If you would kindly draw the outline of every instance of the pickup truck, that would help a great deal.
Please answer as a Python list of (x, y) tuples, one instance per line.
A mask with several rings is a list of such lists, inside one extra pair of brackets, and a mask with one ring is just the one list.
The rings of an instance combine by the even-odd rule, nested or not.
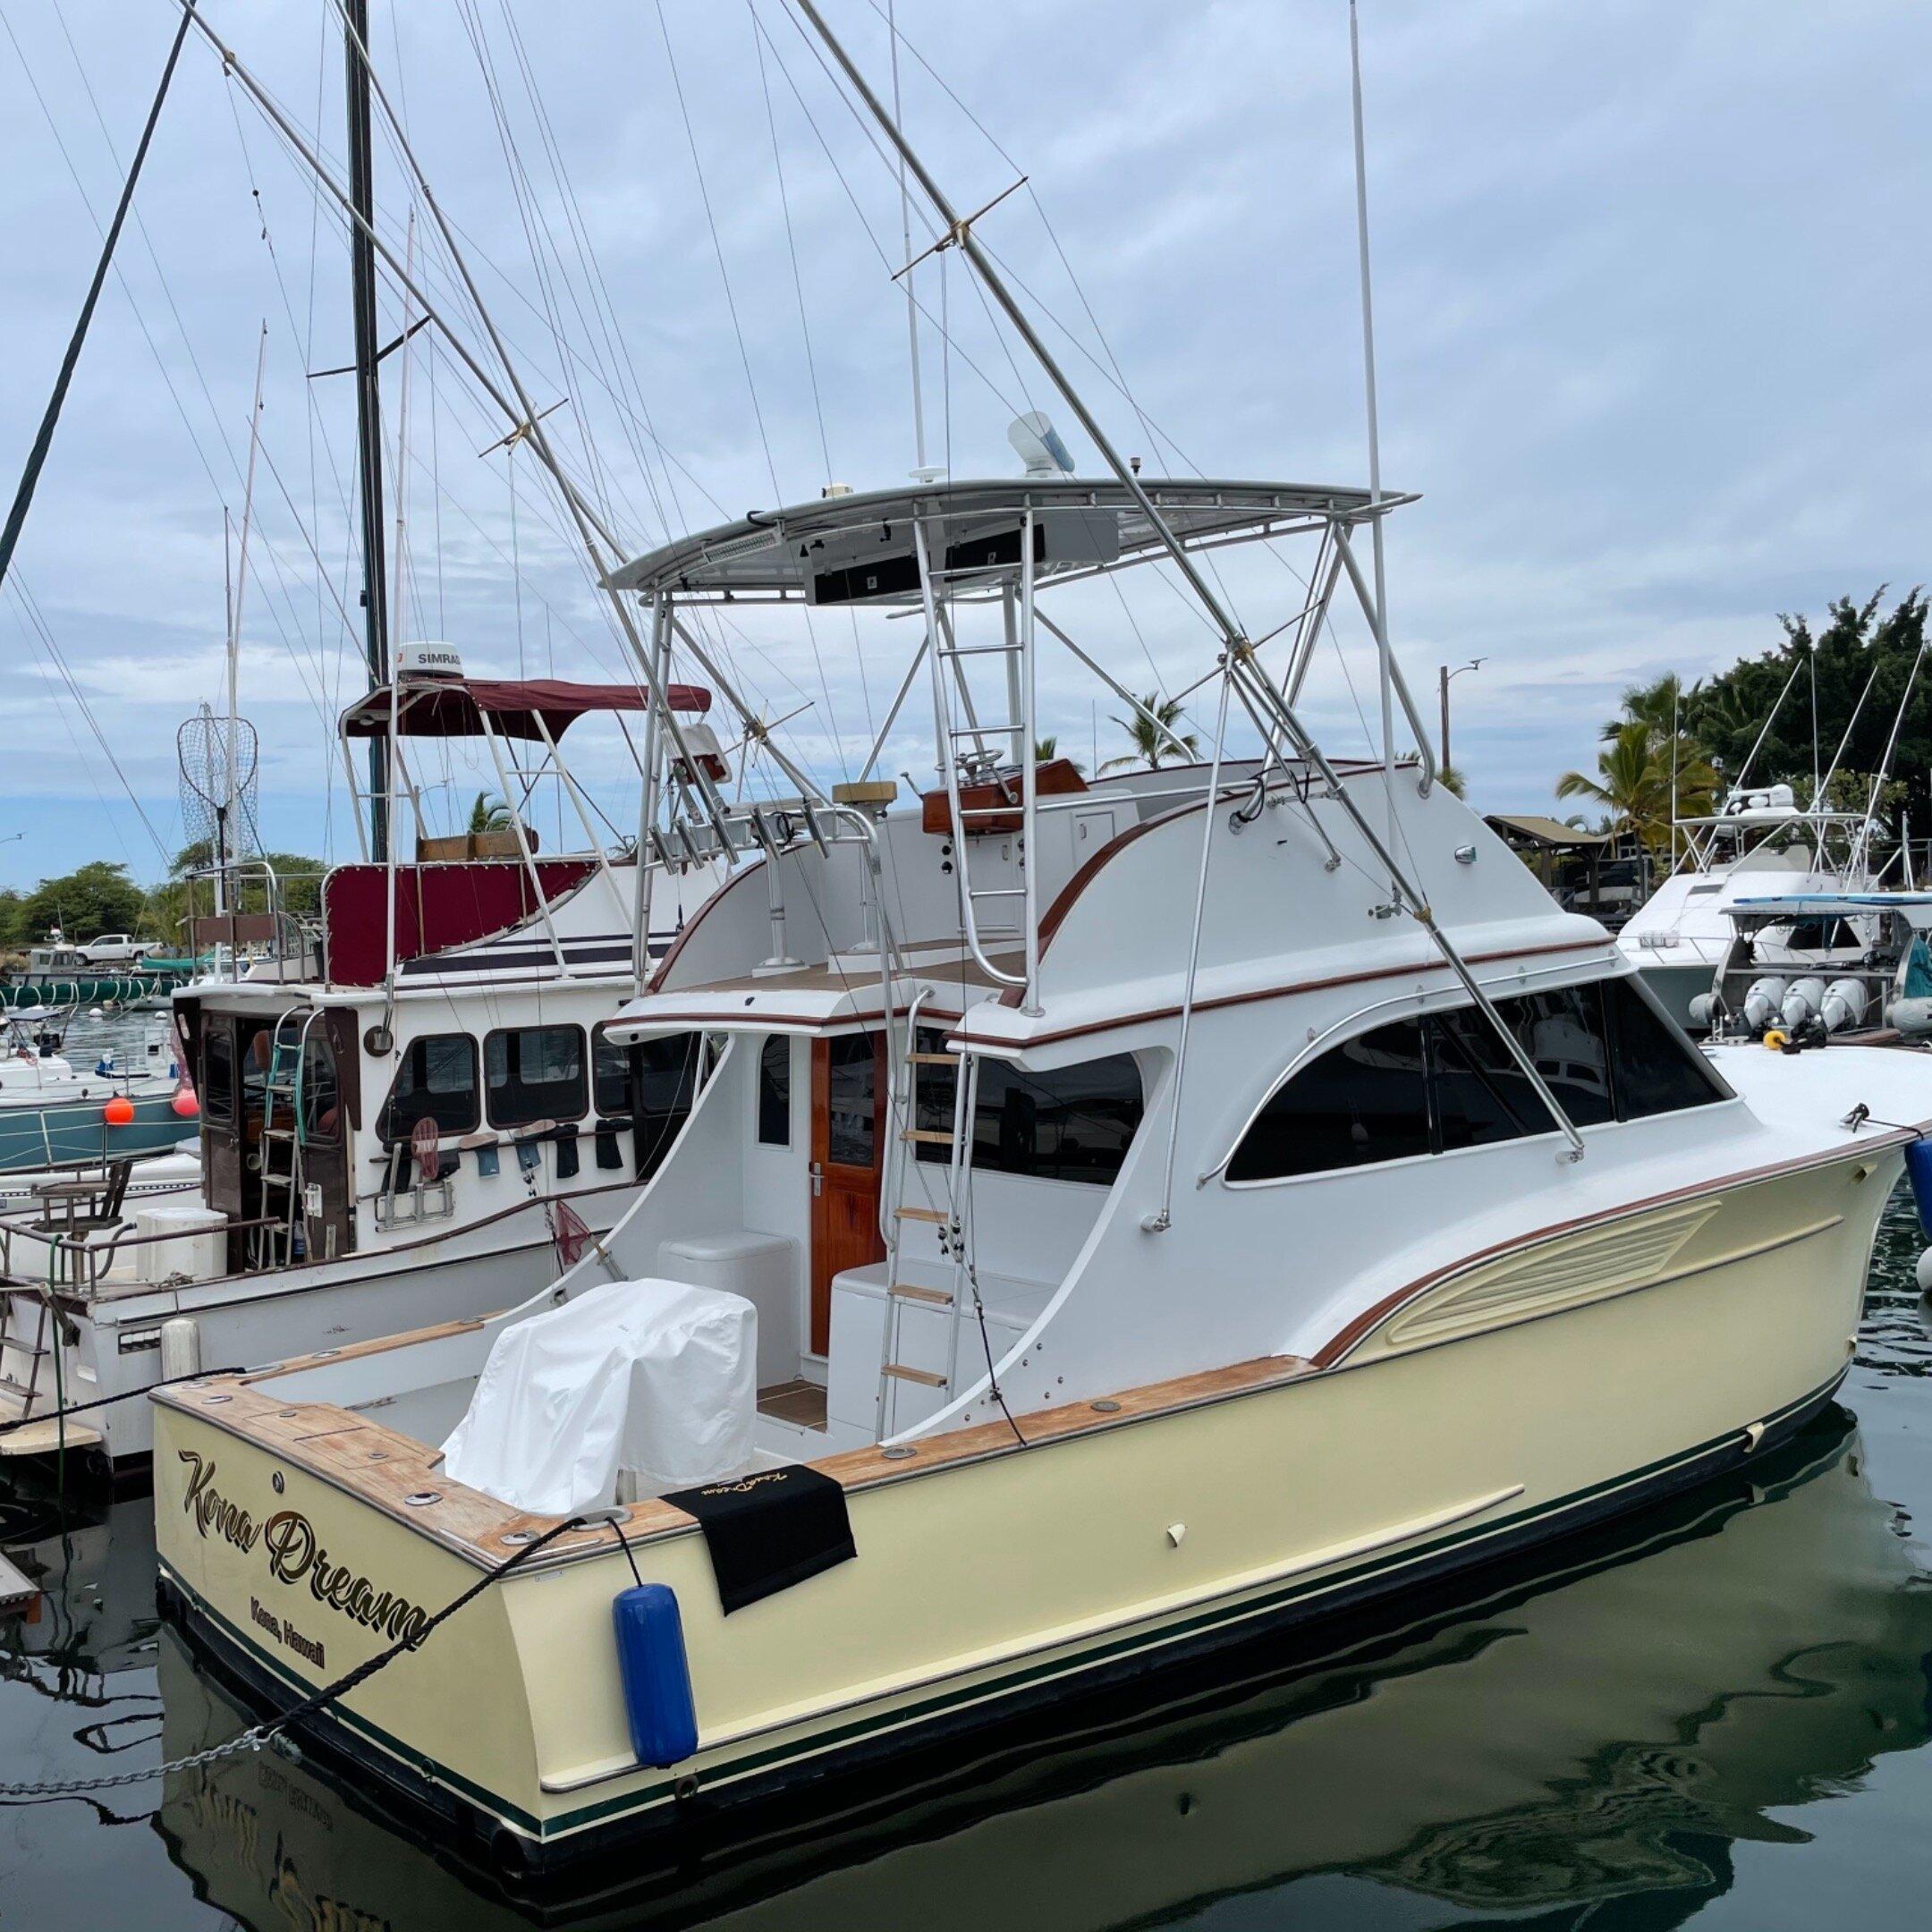
[(76, 950), (80, 962), (89, 966), (110, 964), (135, 964), (147, 953), (152, 949), (153, 942), (139, 940), (127, 934), (106, 934), (78, 945)]

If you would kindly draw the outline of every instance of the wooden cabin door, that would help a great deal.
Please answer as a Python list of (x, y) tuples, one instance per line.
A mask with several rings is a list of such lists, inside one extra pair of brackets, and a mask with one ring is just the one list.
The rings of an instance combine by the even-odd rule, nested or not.
[(883, 1035), (864, 1033), (813, 1041), (811, 1094), (811, 1243), (810, 1352), (824, 1356), (829, 1349), (831, 1283), (838, 1272), (885, 1258), (886, 1248), (878, 1228), (886, 1122), (886, 1072)]

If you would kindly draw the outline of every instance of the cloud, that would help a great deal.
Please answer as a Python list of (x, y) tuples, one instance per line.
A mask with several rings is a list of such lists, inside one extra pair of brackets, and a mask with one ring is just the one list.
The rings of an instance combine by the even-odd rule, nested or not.
[[(1699, 674), (1776, 640), (1775, 613), (1917, 579), (1931, 458), (1920, 429), (1928, 270), (1902, 216), (1932, 186), (1922, 131), (1932, 16), (1902, 0), (1822, 13), (1640, 1), (1616, 10), (1373, 1), (1362, 10), (1385, 476), (1423, 499), (1391, 520), (1388, 579), (1396, 639), (1419, 693), (1439, 663), (1487, 662), (1454, 686), (1456, 754), (1483, 806), (1538, 808), (1627, 682), (1673, 667)], [(741, 9), (666, 5), (674, 82), (657, 8), (539, 7), (478, 7), (510, 155), (462, 14), (377, 5), (376, 55), (527, 384), (589, 500), (631, 550), (838, 482), (890, 485), (913, 467), (898, 185), (779, 6), (758, 0), (767, 46)], [(23, 754), (0, 768), (0, 789), (30, 837), (0, 850), (14, 880), (105, 852), (152, 866), (123, 779), (172, 836), (175, 724), (223, 693), (225, 585), (235, 562), (257, 332), (270, 336), (241, 667), (242, 702), (263, 737), (263, 814), (276, 845), (352, 850), (333, 715), (362, 682), (350, 385), (309, 375), (348, 360), (343, 227), (203, 47), (189, 48), (41, 485), (18, 568), (113, 754), (105, 754), (11, 595), (0, 603)], [(1003, 13), (900, 0), (905, 124), (965, 208), (1029, 175), (979, 232), (1038, 302), (1046, 332), (1123, 444), (1159, 469), (1177, 448), (1208, 474), (1359, 479), (1364, 464), (1344, 18), (1334, 5), (1229, 0), (1191, 9), (1097, 0)], [(411, 369), (404, 633), (452, 639), (473, 665), (597, 679), (626, 675), (625, 646), (530, 451), (482, 454), (507, 427), (429, 331)], [(24, 454), (89, 272), (105, 216), (166, 47), (168, 10), (73, 0), (12, 18), (22, 59), (0, 64), (0, 216), (8, 242), (3, 445)], [(736, 676), (818, 769), (856, 769), (896, 689), (913, 627), (741, 610), (722, 637)], [(1086, 463), (1093, 452), (947, 254), (919, 271), (927, 453), (962, 474), (1011, 472), (1007, 414), (1046, 406)], [(212, 0), (218, 28), (339, 165), (340, 57), (312, 7)], [(1208, 665), (1208, 636), (1170, 587), (1140, 572), (1126, 598), (1070, 597), (1070, 627), (1132, 689), (1190, 684)], [(1349, 750), (1375, 713), (1362, 625), (1341, 620), (1309, 682), (1309, 711)], [(1041, 665), (1045, 726), (1106, 757), (1117, 701), (1055, 655)], [(1227, 589), (1257, 630), (1290, 614), (1300, 588), (1272, 557), (1227, 555)], [(419, 218), (415, 259), (455, 328), (487, 359), (472, 308)], [(634, 813), (622, 740), (583, 736), (581, 766), (614, 820)], [(919, 689), (885, 749), (885, 768), (930, 771)], [(835, 15), (869, 73), (886, 73), (881, 21), (853, 0)], [(406, 247), (402, 169), (386, 142), (377, 156), (385, 235)], [(432, 809), (458, 810), (494, 774), (453, 751)], [(403, 365), (385, 367), (391, 521)], [(386, 281), (385, 338), (403, 314)]]

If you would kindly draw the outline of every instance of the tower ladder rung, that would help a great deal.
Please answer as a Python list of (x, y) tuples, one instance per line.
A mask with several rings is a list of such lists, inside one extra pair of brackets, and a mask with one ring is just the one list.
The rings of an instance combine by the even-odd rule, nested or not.
[(889, 1363), (885, 1366), (883, 1372), (888, 1377), (911, 1382), (925, 1386), (944, 1389), (946, 1385), (946, 1377), (943, 1375), (897, 1363)]
[(894, 1209), (894, 1215), (897, 1219), (944, 1226), (949, 1224), (949, 1216), (941, 1210), (915, 1207), (900, 1207)]
[(940, 1145), (950, 1147), (953, 1145), (953, 1136), (950, 1131), (945, 1131), (913, 1128), (902, 1131), (902, 1140), (905, 1141)]
[(894, 1296), (935, 1306), (950, 1306), (953, 1299), (949, 1292), (928, 1287), (915, 1284), (900, 1282), (890, 1284), (889, 1292)]

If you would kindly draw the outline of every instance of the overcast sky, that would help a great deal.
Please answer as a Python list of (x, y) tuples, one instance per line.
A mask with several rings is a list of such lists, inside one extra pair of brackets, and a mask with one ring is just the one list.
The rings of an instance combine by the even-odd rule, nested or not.
[[(1921, 4), (1364, 4), (1363, 34), (1385, 482), (1422, 494), (1389, 527), (1391, 630), (1432, 719), (1436, 665), (1486, 659), (1455, 683), (1454, 757), (1483, 808), (1548, 809), (1555, 775), (1588, 761), (1622, 686), (1673, 667), (1695, 675), (1776, 641), (1776, 614), (1920, 580), (1928, 482), (1924, 213), (1932, 180), (1932, 12)], [(781, 3), (485, 0), (371, 0), (377, 65), (538, 406), (629, 548), (843, 483), (894, 485), (914, 462), (896, 188)], [(353, 852), (329, 717), (360, 686), (348, 486), (353, 396), (338, 377), (350, 341), (341, 226), (205, 45), (190, 40), (39, 489), (15, 567), (73, 688), (9, 590), (0, 603), (9, 679), (0, 882), (21, 884), (101, 855), (151, 878), (179, 839), (174, 727), (222, 688), (225, 509), (240, 519), (257, 338), (268, 324), (262, 451), (242, 631), (242, 708), (260, 729), (264, 831), (284, 849)], [(1344, 11), (1340, 0), (1191, 4), (900, 1), (902, 55), (906, 123), (962, 208), (1030, 179), (979, 231), (1039, 301), (1056, 347), (1120, 441), (1155, 470), (1350, 482), (1366, 477)], [(173, 32), (173, 0), (0, 0), (0, 231), (9, 267), (0, 319), (0, 467), (12, 491)], [(449, 638), (474, 669), (614, 677), (622, 655), (529, 453), (479, 454), (506, 427), (429, 331), (410, 367), (407, 636)], [(910, 628), (746, 615), (728, 641), (741, 679), (821, 771), (855, 769), (902, 670)], [(928, 453), (960, 475), (1013, 473), (1004, 428), (1021, 408), (1047, 408), (1088, 472), (1096, 457), (1019, 345), (997, 333), (953, 256), (919, 275)], [(335, 165), (343, 151), (340, 49), (325, 0), (207, 0), (205, 13)], [(1074, 605), (1082, 641), (1129, 685), (1182, 690), (1209, 667), (1208, 632), (1173, 592), (1144, 572), (1126, 603)], [(1359, 750), (1371, 680), (1360, 623), (1341, 623), (1309, 685), (1309, 708), (1337, 751)], [(1083, 757), (1118, 750), (1117, 705), (1059, 661), (1043, 668), (1045, 724)], [(1259, 552), (1227, 564), (1228, 588), (1257, 633), (1293, 613), (1299, 586)], [(866, 71), (888, 86), (882, 0), (825, 0)], [(630, 807), (619, 741), (590, 726), (582, 762), (614, 818)], [(411, 199), (392, 144), (376, 157), (383, 227), (402, 251)], [(481, 344), (446, 260), (419, 233), (423, 276), (468, 344)], [(460, 762), (432, 771), (431, 817), (462, 811), (487, 775)], [(929, 771), (932, 753), (910, 714), (885, 767)], [(404, 359), (385, 366), (392, 487)]]

